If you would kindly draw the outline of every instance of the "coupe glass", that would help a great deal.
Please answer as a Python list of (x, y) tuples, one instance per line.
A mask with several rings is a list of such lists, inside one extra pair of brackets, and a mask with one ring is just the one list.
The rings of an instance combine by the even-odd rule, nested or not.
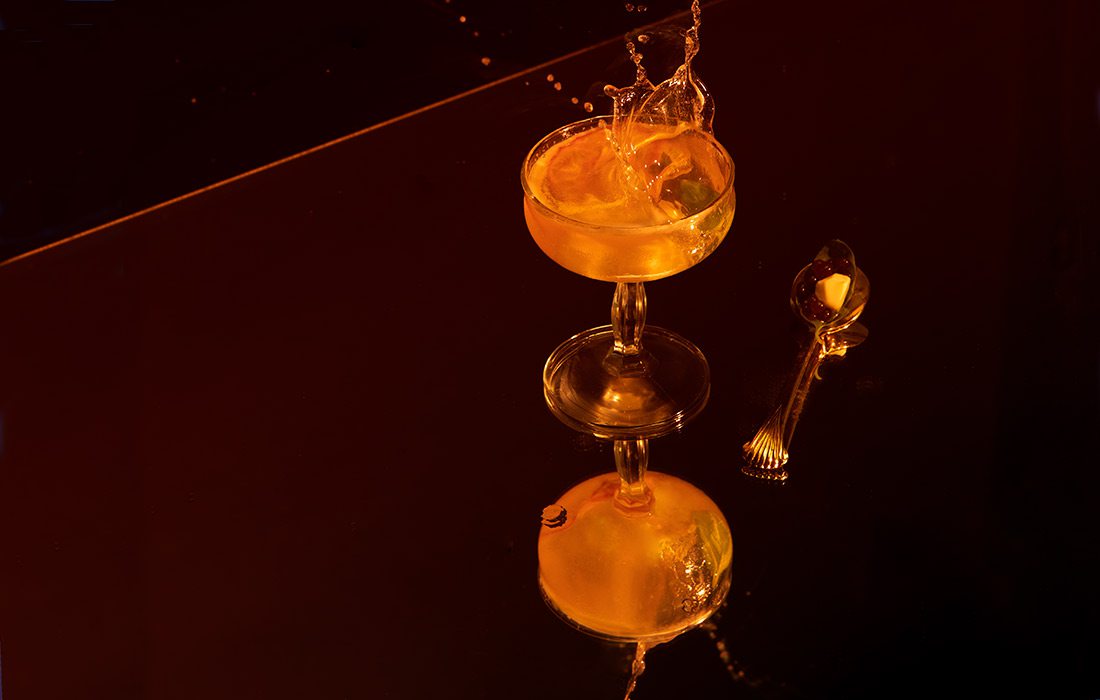
[(533, 239), (549, 257), (567, 269), (590, 278), (617, 283), (611, 309), (611, 325), (586, 330), (562, 343), (549, 357), (543, 375), (545, 400), (553, 413), (569, 427), (605, 438), (653, 438), (675, 431), (704, 407), (709, 395), (709, 368), (702, 351), (679, 334), (646, 324), (646, 297), (643, 283), (676, 274), (703, 260), (721, 243), (731, 225), (735, 209), (734, 164), (727, 151), (710, 135), (701, 131), (688, 133), (693, 151), (716, 176), (708, 189), (687, 181), (694, 169), (671, 183), (689, 192), (714, 192), (690, 215), (665, 223), (645, 225), (592, 224), (564, 214), (539, 197), (531, 176), (536, 167), (553, 167), (554, 163), (538, 163), (556, 145), (594, 129), (605, 129), (611, 117), (597, 117), (564, 126), (539, 141), (525, 159), (521, 171), (526, 222)]

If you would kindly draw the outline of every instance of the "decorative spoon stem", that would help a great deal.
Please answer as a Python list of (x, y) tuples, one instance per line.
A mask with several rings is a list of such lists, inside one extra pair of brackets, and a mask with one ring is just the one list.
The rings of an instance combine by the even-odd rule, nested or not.
[(818, 374), (821, 365), (828, 355), (825, 351), (825, 347), (820, 335), (815, 335), (809, 346), (803, 354), (799, 369), (794, 381), (791, 393), (783, 412), (782, 427), (782, 444), (786, 455), (792, 437), (806, 399), (808, 395), (814, 379)]

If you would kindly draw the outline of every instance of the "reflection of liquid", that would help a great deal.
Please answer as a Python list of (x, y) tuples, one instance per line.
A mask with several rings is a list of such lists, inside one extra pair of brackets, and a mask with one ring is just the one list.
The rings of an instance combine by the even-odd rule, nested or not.
[(569, 490), (557, 503), (567, 514), (563, 525), (542, 528), (539, 540), (540, 583), (545, 597), (559, 614), (579, 628), (601, 637), (617, 640), (663, 642), (701, 623), (719, 607), (728, 592), (732, 545), (728, 524), (714, 502), (691, 484), (669, 475), (649, 471), (644, 478), (650, 492), (648, 505), (625, 506), (617, 496), (621, 487), (619, 474), (608, 474), (590, 479)]
[(628, 700), (636, 687), (639, 678), (645, 669), (645, 655), (649, 648), (645, 642), (639, 642), (636, 646), (634, 658), (631, 667), (631, 674), (625, 691), (624, 700)]

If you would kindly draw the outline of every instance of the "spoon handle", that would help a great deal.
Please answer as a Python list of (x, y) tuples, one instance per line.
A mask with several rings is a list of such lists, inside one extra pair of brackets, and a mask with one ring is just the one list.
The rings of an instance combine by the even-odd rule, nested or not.
[(751, 476), (783, 482), (788, 476), (784, 468), (789, 458), (789, 448), (798, 420), (814, 379), (819, 378), (819, 368), (828, 357), (843, 357), (848, 349), (860, 345), (868, 335), (866, 327), (859, 323), (852, 323), (850, 327), (816, 333), (808, 348), (803, 352), (799, 364), (799, 369), (792, 382), (790, 395), (785, 403), (777, 407), (751, 440), (743, 446), (743, 453), (746, 463), (742, 468), (743, 472)]
[(743, 446), (743, 453), (746, 463), (742, 471), (752, 476), (779, 481), (787, 480), (788, 475), (784, 468), (789, 458), (789, 446), (801, 411), (813, 381), (823, 360), (829, 355), (821, 336), (816, 333), (809, 346), (802, 354), (798, 371), (795, 375), (787, 401), (776, 408), (750, 441)]
[(819, 378), (818, 373), (822, 363), (829, 355), (826, 349), (824, 335), (816, 333), (801, 359), (799, 371), (795, 378), (789, 398), (783, 410), (781, 440), (784, 455), (788, 455), (788, 451), (793, 434), (814, 379)]

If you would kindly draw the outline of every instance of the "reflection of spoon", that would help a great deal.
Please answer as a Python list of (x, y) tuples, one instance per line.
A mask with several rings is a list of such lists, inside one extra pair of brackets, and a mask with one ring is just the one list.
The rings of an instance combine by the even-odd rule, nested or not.
[(869, 295), (869, 281), (855, 263), (855, 258), (850, 248), (840, 240), (833, 240), (821, 249), (811, 264), (802, 269), (794, 279), (790, 298), (792, 309), (812, 327), (813, 337), (802, 358), (787, 401), (778, 407), (742, 450), (747, 464), (741, 470), (751, 476), (778, 481), (785, 481), (789, 477), (784, 467), (789, 458), (788, 448), (806, 397), (823, 361), (830, 356), (843, 357), (848, 349), (863, 343), (868, 333), (866, 327), (856, 322), (866, 305)]

